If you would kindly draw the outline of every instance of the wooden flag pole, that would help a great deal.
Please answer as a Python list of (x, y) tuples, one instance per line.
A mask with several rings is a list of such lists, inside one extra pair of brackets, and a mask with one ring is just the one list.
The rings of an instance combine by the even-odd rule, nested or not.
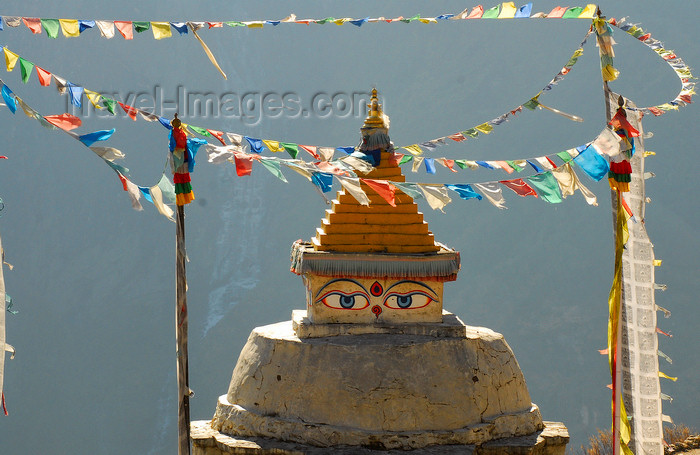
[(188, 365), (188, 324), (187, 305), (186, 260), (184, 213), (184, 206), (177, 205), (176, 232), (176, 327), (177, 361), (178, 403), (178, 455), (190, 455), (190, 422), (189, 399), (190, 395)]
[(175, 183), (177, 216), (176, 222), (176, 346), (178, 397), (178, 455), (190, 455), (190, 420), (189, 399), (192, 393), (189, 387), (188, 352), (188, 322), (187, 299), (185, 225), (184, 205), (192, 201), (194, 197), (190, 186), (187, 136), (176, 113), (171, 123), (172, 127), (170, 139), (171, 162), (173, 169), (173, 179)]

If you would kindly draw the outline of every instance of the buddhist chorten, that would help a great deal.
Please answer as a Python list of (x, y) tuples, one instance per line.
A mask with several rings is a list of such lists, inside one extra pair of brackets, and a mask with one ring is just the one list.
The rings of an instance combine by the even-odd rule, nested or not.
[(503, 336), (486, 328), (466, 326), (457, 316), (443, 310), (443, 283), (455, 280), (460, 267), (459, 253), (437, 242), (411, 197), (397, 191), (389, 182), (405, 182), (388, 133), (389, 123), (373, 90), (359, 145), (352, 154), (373, 164), (373, 170), (358, 177), (366, 198), (341, 190), (310, 242), (298, 241), (292, 245), (291, 271), (301, 276), (306, 290), (306, 311), (294, 310), (291, 320), (254, 329), (239, 357), (226, 394), (220, 397), (213, 420), (191, 424), (195, 455), (235, 453), (369, 453), (375, 450), (397, 449), (417, 453), (519, 453), (563, 454), (569, 436), (563, 424), (542, 421), (539, 410), (531, 401), (520, 367)]

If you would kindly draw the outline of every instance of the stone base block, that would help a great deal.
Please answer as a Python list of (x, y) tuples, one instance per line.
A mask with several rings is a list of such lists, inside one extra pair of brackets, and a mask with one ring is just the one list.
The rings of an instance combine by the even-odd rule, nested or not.
[(397, 323), (332, 323), (318, 324), (310, 321), (305, 310), (293, 310), (292, 315), (293, 330), (299, 339), (353, 335), (376, 334), (392, 334), (441, 337), (466, 338), (466, 325), (455, 315), (443, 309), (441, 322)]
[(196, 421), (191, 423), (191, 435), (193, 447), (193, 455), (228, 455), (232, 454), (259, 455), (319, 455), (331, 453), (335, 455), (381, 455), (385, 454), (394, 455), (404, 454), (427, 455), (550, 455), (564, 455), (569, 438), (568, 431), (562, 423), (544, 421), (544, 429), (525, 436), (492, 440), (480, 445), (435, 445), (413, 450), (386, 450), (381, 448), (352, 446), (317, 447), (303, 444), (281, 441), (269, 438), (253, 437), (232, 437), (213, 429), (210, 421)]

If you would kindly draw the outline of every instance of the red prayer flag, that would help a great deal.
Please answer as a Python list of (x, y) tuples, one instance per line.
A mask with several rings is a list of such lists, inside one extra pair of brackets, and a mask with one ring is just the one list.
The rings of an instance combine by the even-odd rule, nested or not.
[(317, 159), (320, 159), (320, 156), (316, 153), (317, 147), (315, 146), (311, 146), (303, 145), (299, 144), (299, 148), (300, 147), (307, 152)]
[(459, 133), (455, 133), (455, 134), (450, 135), (447, 137), (457, 142), (460, 142), (466, 140), (466, 138), (463, 134)]
[(64, 130), (68, 131), (74, 129), (82, 125), (81, 119), (67, 113), (59, 115), (55, 115), (45, 116), (44, 119), (53, 125)]
[(479, 6), (474, 7), (466, 19), (477, 19), (482, 17), (484, 10), (482, 5), (477, 5)]
[(35, 34), (40, 34), (42, 33), (41, 22), (39, 18), (23, 18), (23, 21), (26, 26)]
[(371, 188), (380, 196), (391, 206), (396, 207), (395, 200), (395, 193), (396, 187), (390, 183), (386, 180), (359, 179), (366, 184)]
[(119, 172), (117, 170), (117, 174), (122, 184), (124, 191), (128, 191), (128, 187), (127, 184), (128, 180)]
[(52, 74), (38, 66), (35, 66), (39, 80), (41, 86), (50, 86)]
[(244, 176), (252, 174), (252, 166), (253, 158), (248, 156), (243, 156), (239, 157), (238, 155), (234, 155), (237, 176)]
[(222, 143), (222, 145), (226, 145), (226, 144), (223, 139), (223, 132), (209, 129), (206, 130)]
[(649, 111), (655, 116), (660, 116), (664, 114), (665, 112), (662, 110), (656, 107), (648, 107)]
[(125, 112), (132, 120), (136, 121), (137, 119), (137, 111), (134, 107), (126, 105), (120, 102), (118, 102), (118, 103)]
[(453, 172), (457, 172), (454, 168), (455, 161), (452, 159), (445, 159), (447, 158), (443, 159), (443, 162), (447, 168)]
[(567, 9), (568, 8), (564, 7), (557, 6), (546, 16), (549, 18), (562, 18)]
[(639, 137), (639, 131), (634, 128), (628, 121), (625, 115), (623, 114), (624, 110), (618, 110), (618, 111), (613, 118), (609, 124), (616, 130), (621, 128), (625, 130), (629, 137)]
[(133, 30), (131, 21), (113, 21), (116, 27), (125, 40), (133, 40)]
[(524, 197), (529, 196), (533, 196), (538, 197), (536, 191), (520, 178), (517, 179), (500, 181), (500, 183), (504, 185), (512, 190), (520, 196)]
[(508, 173), (510, 174), (514, 172), (514, 169), (505, 161), (496, 161), (497, 164), (504, 170)]
[(223, 22), (207, 22), (208, 28), (210, 29), (212, 28), (223, 27)]
[(547, 155), (546, 157), (547, 160), (556, 170), (557, 166)]

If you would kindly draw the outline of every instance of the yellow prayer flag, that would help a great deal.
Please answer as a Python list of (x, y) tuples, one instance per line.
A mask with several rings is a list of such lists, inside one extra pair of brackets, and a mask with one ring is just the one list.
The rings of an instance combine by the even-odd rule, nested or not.
[(517, 10), (515, 6), (514, 2), (503, 2), (501, 7), (501, 11), (499, 15), (498, 14), (498, 19), (503, 19), (514, 18), (515, 14)]
[(437, 23), (437, 19), (435, 18), (418, 18), (419, 21), (425, 24), (432, 23)]
[(250, 21), (248, 22), (243, 22), (250, 28), (263, 28), (264, 24), (264, 22), (262, 21)]
[(170, 38), (172, 35), (170, 24), (167, 22), (151, 22), (151, 27), (154, 38), (157, 40), (165, 38)]
[(653, 261), (653, 265), (658, 267), (662, 265), (662, 260), (658, 259), (656, 259)]
[(13, 70), (18, 60), (19, 56), (16, 54), (10, 51), (6, 48), (4, 48), (3, 47), (5, 56), (7, 71), (10, 72)]
[(64, 36), (67, 37), (78, 37), (80, 34), (79, 28), (79, 24), (78, 20), (74, 19), (58, 19)]
[(411, 145), (407, 146), (401, 147), (406, 150), (413, 155), (419, 155), (423, 154), (423, 150), (416, 144)]
[(334, 21), (332, 22), (335, 23), (337, 25), (342, 25), (346, 22), (351, 20), (351, 18), (339, 18), (341, 19), (337, 19)]
[(651, 156), (655, 156), (656, 154), (656, 152), (650, 151), (645, 151), (643, 155), (645, 158)]
[(595, 16), (597, 9), (597, 5), (593, 4), (588, 4), (584, 9), (579, 15), (578, 18), (584, 18), (593, 19)]
[(659, 371), (658, 375), (660, 376), (658, 377), (662, 377), (673, 381), (676, 382), (678, 378), (676, 377), (671, 377), (660, 371)]
[(262, 140), (262, 141), (269, 150), (273, 152), (282, 152), (285, 150), (282, 146), (281, 148), (279, 141), (267, 140)]
[(481, 125), (475, 127), (476, 130), (485, 134), (489, 134), (493, 129), (493, 127), (487, 123), (485, 123)]
[(103, 107), (102, 106), (98, 104), (100, 100), (102, 97), (102, 95), (96, 92), (86, 89), (84, 89), (84, 92), (87, 97), (94, 107), (98, 109), (103, 109)]
[(607, 82), (616, 80), (620, 73), (618, 70), (611, 65), (606, 65), (606, 66), (602, 68), (602, 74), (603, 80)]

